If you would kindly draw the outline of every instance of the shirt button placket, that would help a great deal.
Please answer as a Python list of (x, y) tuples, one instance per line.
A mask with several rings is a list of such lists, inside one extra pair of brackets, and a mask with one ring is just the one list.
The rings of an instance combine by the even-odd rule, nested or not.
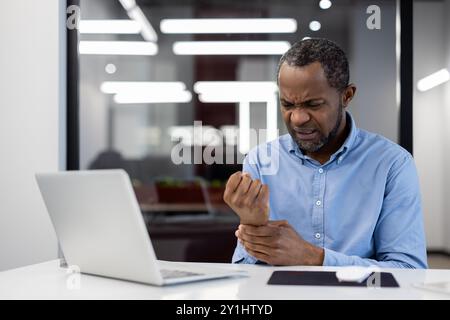
[(325, 185), (326, 177), (324, 168), (318, 168), (316, 175), (317, 188), (314, 193), (316, 198), (315, 203), (315, 213), (313, 221), (314, 221), (314, 225), (313, 229), (314, 231), (313, 237), (314, 235), (314, 241), (317, 246), (324, 246), (324, 239), (323, 235), (324, 229), (324, 207), (323, 203), (324, 199)]

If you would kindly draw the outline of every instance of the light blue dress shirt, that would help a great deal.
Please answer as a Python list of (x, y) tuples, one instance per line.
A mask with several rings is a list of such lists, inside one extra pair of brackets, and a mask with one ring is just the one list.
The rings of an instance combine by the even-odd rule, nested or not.
[[(270, 194), (270, 220), (287, 220), (302, 238), (316, 246), (324, 248), (324, 266), (340, 266), (353, 265), (404, 268), (427, 268), (426, 248), (418, 177), (412, 156), (400, 146), (379, 135), (357, 128), (351, 115), (347, 112), (347, 119), (351, 126), (349, 135), (339, 150), (332, 155), (328, 162), (322, 165), (317, 161), (303, 154), (289, 134), (283, 135), (276, 140), (259, 146), (251, 150), (244, 161), (243, 170), (269, 186)], [(242, 245), (238, 242), (232, 259), (233, 263), (257, 263), (257, 260), (246, 252)], [(261, 154), (269, 154), (277, 170), (266, 170), (267, 160), (261, 161)]]

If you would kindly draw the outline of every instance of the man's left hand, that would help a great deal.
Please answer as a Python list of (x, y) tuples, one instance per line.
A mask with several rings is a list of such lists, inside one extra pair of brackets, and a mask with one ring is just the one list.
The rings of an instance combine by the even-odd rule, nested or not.
[(271, 221), (267, 224), (263, 226), (240, 225), (235, 234), (248, 253), (257, 259), (272, 265), (323, 265), (324, 253), (323, 248), (317, 247), (306, 241), (292, 228), (286, 220), (280, 221)]

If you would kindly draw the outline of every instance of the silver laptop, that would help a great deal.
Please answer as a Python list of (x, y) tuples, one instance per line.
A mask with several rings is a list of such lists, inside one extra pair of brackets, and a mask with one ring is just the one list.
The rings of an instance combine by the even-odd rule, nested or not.
[(84, 273), (134, 281), (155, 285), (161, 285), (172, 284), (232, 276), (246, 274), (241, 272), (233, 272), (215, 267), (192, 267), (187, 270), (181, 268), (182, 263), (158, 261), (156, 257), (137, 201), (128, 175), (125, 170), (111, 170), (76, 171), (44, 174), (37, 174), (36, 178), (43, 198), (52, 221), (67, 263), (78, 268)]

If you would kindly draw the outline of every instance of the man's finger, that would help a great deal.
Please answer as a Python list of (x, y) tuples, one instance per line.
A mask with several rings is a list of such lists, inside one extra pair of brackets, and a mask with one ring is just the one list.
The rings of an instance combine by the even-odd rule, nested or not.
[(239, 230), (241, 233), (245, 233), (249, 235), (263, 237), (270, 237), (275, 235), (279, 233), (278, 227), (269, 225), (263, 226), (259, 226), (245, 225), (241, 224), (240, 226), (239, 224)]
[(247, 197), (248, 197), (250, 203), (253, 203), (256, 199), (256, 198), (259, 193), (262, 186), (260, 180), (256, 179), (257, 180), (253, 180), (247, 193)]
[(243, 196), (247, 193), (252, 182), (252, 181), (251, 177), (247, 174), (243, 174), (239, 185), (235, 191), (235, 196), (238, 198)]
[(243, 246), (243, 242), (240, 237), (239, 231), (237, 229), (235, 232), (235, 235), (241, 245)]
[(269, 237), (253, 236), (246, 233), (241, 232), (240, 233), (238, 229), (235, 234), (238, 238), (240, 240), (244, 242), (253, 244), (258, 245), (266, 246), (267, 247), (274, 248), (274, 249), (278, 247), (276, 241), (274, 237)]
[(257, 197), (258, 202), (265, 204), (268, 203), (269, 199), (269, 189), (267, 185), (265, 184), (263, 184), (259, 193)]
[(258, 260), (259, 260), (266, 263), (271, 264), (269, 261), (270, 261), (270, 256), (266, 255), (266, 254), (250, 250), (251, 249), (246, 249), (247, 252), (252, 256)]
[(267, 255), (267, 256), (271, 256), (272, 250), (273, 252), (272, 248), (262, 245), (258, 244), (254, 244), (249, 242), (243, 241), (244, 247), (247, 251), (249, 250)]
[(289, 226), (289, 224), (287, 220), (272, 220), (274, 221), (270, 221), (269, 220), (268, 225), (275, 226)]
[(241, 171), (237, 171), (229, 177), (226, 187), (231, 193), (235, 192), (239, 185), (241, 181), (242, 177), (242, 173)]

